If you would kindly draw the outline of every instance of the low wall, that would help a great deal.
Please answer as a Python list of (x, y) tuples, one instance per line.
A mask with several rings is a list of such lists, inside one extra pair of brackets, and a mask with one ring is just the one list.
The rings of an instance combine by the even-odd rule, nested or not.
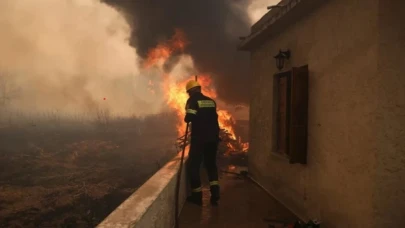
[[(179, 168), (181, 152), (173, 160), (169, 162), (155, 174), (133, 194), (118, 207), (105, 219), (96, 228), (170, 228), (174, 227), (175, 202), (175, 188), (177, 176), (177, 172)], [(185, 202), (187, 190), (185, 170), (185, 167), (183, 162), (183, 170), (181, 178), (181, 182), (179, 198), (179, 207), (180, 211)], [(187, 152), (184, 161), (185, 162), (187, 159)]]

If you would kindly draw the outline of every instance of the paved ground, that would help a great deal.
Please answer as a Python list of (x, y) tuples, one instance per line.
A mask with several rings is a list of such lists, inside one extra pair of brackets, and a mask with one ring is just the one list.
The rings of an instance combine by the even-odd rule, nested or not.
[(290, 221), (297, 219), (294, 215), (267, 194), (258, 186), (248, 179), (231, 174), (223, 173), (220, 178), (222, 199), (221, 197), (220, 206), (214, 207), (209, 204), (209, 187), (203, 188), (204, 202), (203, 208), (187, 203), (185, 204), (180, 217), (180, 228), (186, 228), (207, 227), (211, 228), (220, 227), (229, 228), (247, 227), (268, 228), (270, 224), (263, 219), (278, 219)]

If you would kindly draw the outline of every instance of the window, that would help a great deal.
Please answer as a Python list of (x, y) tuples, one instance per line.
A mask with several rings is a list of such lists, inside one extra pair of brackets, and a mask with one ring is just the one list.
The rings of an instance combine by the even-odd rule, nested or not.
[(307, 130), (308, 108), (308, 65), (300, 67), (294, 68), (290, 71), (276, 74), (274, 77), (273, 100), (274, 98), (273, 115), (273, 133), (273, 143), (274, 141), (273, 152), (287, 156), (292, 164), (297, 163), (306, 164), (307, 152)]

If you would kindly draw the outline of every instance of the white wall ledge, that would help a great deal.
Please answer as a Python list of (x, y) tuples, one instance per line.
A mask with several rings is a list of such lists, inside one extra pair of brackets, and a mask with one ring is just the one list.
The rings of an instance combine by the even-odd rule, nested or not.
[[(175, 188), (180, 161), (181, 152), (156, 173), (135, 192), (119, 206), (106, 218), (96, 227), (98, 228), (167, 228), (171, 228), (174, 226), (175, 200)], [(184, 164), (187, 159), (187, 154), (186, 152), (183, 167), (179, 198), (179, 208), (181, 209), (185, 202), (187, 190), (185, 170)]]

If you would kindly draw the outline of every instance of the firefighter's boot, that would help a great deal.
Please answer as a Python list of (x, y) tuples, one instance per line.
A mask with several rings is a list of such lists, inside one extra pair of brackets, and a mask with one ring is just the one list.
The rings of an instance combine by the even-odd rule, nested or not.
[(220, 198), (220, 188), (218, 184), (214, 184), (216, 185), (211, 185), (210, 187), (211, 197), (210, 201), (212, 205), (217, 205)]
[(187, 199), (188, 202), (195, 204), (199, 206), (203, 205), (202, 204), (202, 192), (200, 191), (198, 192), (192, 192), (191, 196), (188, 196)]

